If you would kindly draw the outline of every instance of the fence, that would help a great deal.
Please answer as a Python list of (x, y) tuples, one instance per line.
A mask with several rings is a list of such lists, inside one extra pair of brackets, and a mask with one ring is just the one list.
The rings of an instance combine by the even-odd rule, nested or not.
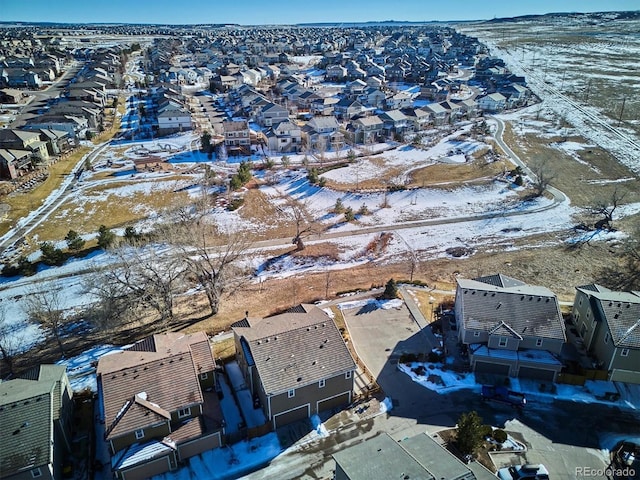
[(608, 380), (608, 370), (586, 369), (580, 369), (580, 373), (576, 374), (560, 373), (557, 378), (557, 383), (568, 384), (570, 385), (583, 386), (587, 380)]
[(241, 441), (258, 437), (265, 435), (272, 431), (272, 427), (271, 422), (268, 421), (262, 425), (255, 427), (250, 428), (246, 427), (241, 428), (236, 432), (229, 433), (225, 434), (225, 444), (229, 445), (237, 443)]

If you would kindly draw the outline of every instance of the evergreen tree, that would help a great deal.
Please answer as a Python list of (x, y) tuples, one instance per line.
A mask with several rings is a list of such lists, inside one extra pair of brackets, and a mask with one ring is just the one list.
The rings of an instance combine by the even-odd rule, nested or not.
[(383, 300), (384, 299), (396, 299), (398, 296), (398, 291), (397, 286), (395, 281), (392, 277), (385, 285), (385, 289), (382, 295)]
[(457, 427), (456, 444), (459, 451), (464, 455), (471, 455), (482, 444), (483, 438), (483, 419), (474, 411), (461, 414), (457, 423)]
[(69, 231), (65, 238), (69, 251), (73, 252), (77, 252), (81, 250), (84, 246), (86, 242), (77, 232), (73, 230), (69, 230)]
[(112, 245), (115, 240), (115, 234), (109, 229), (104, 225), (100, 225), (98, 232), (98, 237), (97, 241), (98, 243), (98, 247), (102, 249), (108, 249)]

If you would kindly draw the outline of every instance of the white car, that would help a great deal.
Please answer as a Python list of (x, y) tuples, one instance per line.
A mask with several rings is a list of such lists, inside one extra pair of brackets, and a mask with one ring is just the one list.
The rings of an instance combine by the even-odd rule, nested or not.
[(549, 480), (549, 473), (544, 465), (540, 464), (527, 464), (521, 465), (512, 466), (500, 469), (497, 473), (498, 478), (502, 480), (523, 480), (527, 479), (534, 480)]

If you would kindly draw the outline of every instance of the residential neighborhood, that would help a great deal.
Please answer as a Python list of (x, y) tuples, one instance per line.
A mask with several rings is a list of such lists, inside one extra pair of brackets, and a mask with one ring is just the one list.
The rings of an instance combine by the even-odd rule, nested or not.
[[(606, 159), (594, 142), (581, 149), (567, 118), (544, 119), (541, 70), (513, 68), (487, 44), (451, 22), (387, 22), (280, 25), (20, 24), (0, 28), (0, 234), (0, 479), (295, 479), (429, 479), (561, 478), (640, 479), (640, 301), (630, 244), (637, 176), (632, 167), (601, 178)], [(558, 250), (581, 264), (535, 266), (532, 251), (551, 247), (553, 232), (564, 231)], [(589, 162), (594, 161), (588, 187), (572, 185), (581, 211), (571, 203), (567, 172)], [(551, 148), (564, 149), (572, 163), (556, 174), (545, 162)], [(512, 147), (541, 125), (546, 129), (541, 146)], [(582, 197), (595, 185), (611, 188), (600, 202)], [(612, 269), (598, 276), (585, 263)]]

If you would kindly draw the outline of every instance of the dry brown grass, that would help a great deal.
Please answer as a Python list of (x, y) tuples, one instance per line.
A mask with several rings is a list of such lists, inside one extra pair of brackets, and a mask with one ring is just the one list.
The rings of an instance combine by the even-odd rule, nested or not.
[(89, 152), (89, 148), (85, 147), (78, 148), (64, 160), (61, 160), (49, 167), (49, 177), (34, 189), (28, 192), (13, 193), (3, 198), (1, 202), (8, 205), (11, 208), (6, 217), (0, 224), (0, 235), (5, 234), (9, 229), (19, 219), (26, 216), (32, 211), (36, 209), (56, 188), (58, 188), (66, 176), (70, 174), (73, 168), (85, 154)]
[[(449, 303), (453, 301), (455, 295), (449, 294), (445, 294), (434, 292), (429, 292), (422, 290), (418, 290), (409, 288), (408, 290), (413, 294), (418, 301), (420, 310), (426, 319), (428, 319), (430, 324), (436, 319), (435, 314), (438, 310), (440, 305), (444, 303)], [(445, 290), (455, 290), (455, 284), (450, 284)]]
[(227, 338), (222, 340), (213, 340), (212, 343), (214, 355), (217, 361), (221, 363), (225, 363), (234, 359), (235, 355), (235, 343), (233, 338)]
[(258, 236), (270, 238), (283, 238), (295, 235), (295, 226), (291, 218), (286, 215), (275, 205), (266, 196), (263, 192), (258, 189), (252, 189), (245, 192), (243, 206), (238, 212), (241, 218), (264, 227), (266, 231), (261, 232)]
[(443, 184), (448, 185), (455, 185), (463, 182), (486, 181), (501, 173), (505, 170), (509, 170), (513, 168), (512, 163), (502, 160), (488, 163), (483, 159), (475, 159), (469, 163), (459, 164), (438, 164), (430, 165), (412, 172), (410, 187), (436, 187)]
[[(601, 200), (609, 199), (614, 189), (625, 194), (625, 203), (640, 202), (640, 178), (619, 162), (609, 153), (599, 147), (591, 146), (578, 152), (580, 161), (548, 144), (563, 141), (561, 137), (547, 139), (531, 134), (527, 134), (523, 136), (515, 134), (512, 128), (508, 123), (505, 128), (504, 139), (511, 149), (530, 166), (537, 162), (546, 161), (550, 171), (556, 175), (551, 184), (567, 194), (571, 200), (572, 205), (580, 207), (591, 207)], [(634, 178), (628, 181), (604, 184), (594, 183), (604, 180), (615, 180)], [(584, 139), (570, 137), (566, 140), (585, 143)]]
[[(86, 193), (87, 201), (79, 205), (71, 203), (66, 205), (58, 214), (54, 213), (44, 222), (34, 229), (31, 235), (38, 235), (39, 241), (56, 241), (65, 237), (69, 230), (73, 229), (81, 233), (95, 233), (102, 224), (110, 228), (121, 227), (142, 219), (154, 212), (159, 212), (182, 205), (188, 204), (191, 200), (187, 192), (175, 192), (159, 191), (150, 193), (136, 192), (127, 197), (111, 194), (107, 195), (105, 199), (97, 201), (90, 201), (91, 192)], [(123, 186), (119, 184), (103, 185), (95, 189), (95, 192), (106, 191), (117, 186)]]

